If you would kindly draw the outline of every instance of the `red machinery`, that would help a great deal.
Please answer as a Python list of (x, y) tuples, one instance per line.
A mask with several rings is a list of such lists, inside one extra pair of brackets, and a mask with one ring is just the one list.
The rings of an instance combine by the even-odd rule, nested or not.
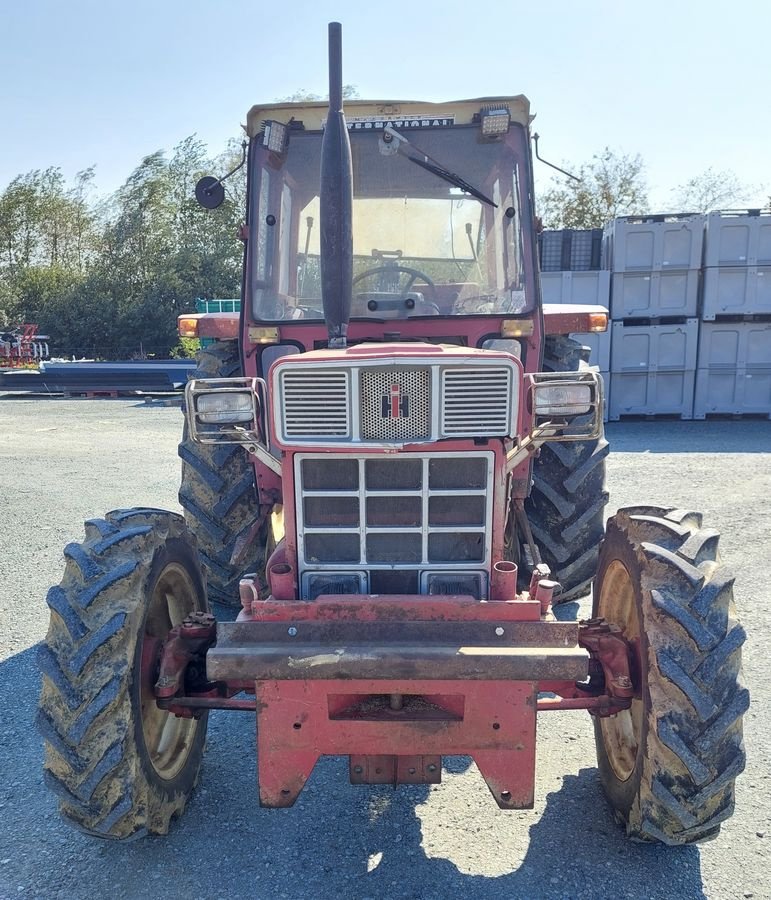
[[(607, 313), (581, 307), (542, 308), (538, 280), (528, 102), (523, 96), (443, 104), (355, 102), (348, 124), (343, 116), (339, 25), (330, 27), (330, 104), (280, 104), (252, 109), (247, 121), (249, 194), (242, 313), (181, 317), (181, 334), (214, 338), (187, 389), (180, 500), (186, 516), (140, 507), (86, 522), (86, 541), (65, 547), (65, 577), (48, 594), (52, 622), (40, 658), (44, 678), (38, 724), (46, 742), (46, 777), (69, 821), (96, 835), (123, 839), (144, 831), (164, 833), (186, 803), (199, 775), (209, 709), (246, 710), (256, 715), (260, 802), (273, 808), (292, 805), (321, 754), (348, 754), (352, 783), (435, 783), (445, 754), (472, 755), (501, 809), (533, 805), (536, 715), (551, 710), (586, 709), (594, 719), (600, 777), (608, 798), (632, 837), (675, 844), (711, 837), (733, 809), (734, 780), (745, 764), (740, 723), (749, 698), (738, 677), (743, 632), (734, 615), (731, 573), (718, 561), (717, 535), (689, 510), (643, 506), (619, 511), (603, 531), (605, 441), (602, 435), (602, 381), (570, 334), (606, 328)], [(587, 592), (594, 578), (593, 617), (587, 621), (556, 621), (552, 604)], [(206, 207), (223, 202), (222, 179), (205, 178), (196, 193)], [(239, 606), (235, 622), (214, 618), (207, 598)]]
[(6, 331), (0, 330), (0, 367), (14, 368), (35, 365), (49, 356), (48, 336), (38, 334), (38, 325), (24, 324), (19, 327)]

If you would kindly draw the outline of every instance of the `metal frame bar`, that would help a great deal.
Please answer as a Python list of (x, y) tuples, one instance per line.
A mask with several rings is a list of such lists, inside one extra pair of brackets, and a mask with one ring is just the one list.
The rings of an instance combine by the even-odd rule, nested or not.
[[(406, 751), (417, 756), (472, 755), (498, 806), (505, 809), (532, 808), (534, 802), (536, 683), (494, 680), (473, 682), (455, 681), (268, 681), (256, 684), (257, 716), (258, 777), (261, 806), (286, 807), (293, 805), (321, 755), (398, 756)], [(400, 720), (398, 715), (383, 721), (344, 717), (337, 708), (360, 695), (378, 695), (396, 693), (444, 697), (462, 707), (461, 717), (449, 708), (444, 720)]]

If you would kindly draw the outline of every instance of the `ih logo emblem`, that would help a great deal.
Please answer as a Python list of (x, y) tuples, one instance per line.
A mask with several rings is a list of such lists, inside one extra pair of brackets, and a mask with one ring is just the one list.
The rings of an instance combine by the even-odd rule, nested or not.
[(382, 418), (405, 418), (409, 416), (409, 396), (401, 392), (401, 385), (395, 384), (391, 386), (390, 391), (382, 396)]

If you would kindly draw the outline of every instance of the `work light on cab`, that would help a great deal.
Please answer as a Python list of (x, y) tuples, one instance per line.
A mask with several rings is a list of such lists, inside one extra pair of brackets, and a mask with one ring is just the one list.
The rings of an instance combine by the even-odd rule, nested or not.
[(510, 113), (509, 109), (505, 107), (499, 108), (482, 109), (481, 116), (482, 134), (486, 137), (494, 137), (499, 136), (508, 132), (510, 124)]

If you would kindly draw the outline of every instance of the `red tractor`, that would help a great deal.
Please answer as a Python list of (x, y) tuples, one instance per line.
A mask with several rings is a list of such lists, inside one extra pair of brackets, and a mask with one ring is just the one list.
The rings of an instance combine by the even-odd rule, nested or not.
[[(743, 630), (735, 619), (731, 575), (717, 556), (718, 535), (692, 511), (644, 506), (620, 510), (603, 529), (605, 493), (602, 380), (585, 362), (586, 350), (566, 335), (605, 329), (607, 316), (593, 308), (541, 306), (538, 275), (529, 106), (524, 96), (444, 103), (355, 101), (343, 117), (340, 28), (330, 25), (330, 102), (257, 106), (248, 114), (248, 199), (242, 313), (182, 317), (181, 334), (212, 338), (187, 389), (180, 500), (186, 516), (149, 508), (117, 511), (87, 522), (85, 543), (67, 545), (64, 579), (48, 593), (52, 624), (40, 656), (44, 681), (38, 722), (46, 743), (45, 776), (68, 820), (89, 833), (111, 839), (166, 832), (197, 784), (209, 709), (249, 710), (256, 715), (260, 804), (270, 807), (292, 806), (321, 754), (348, 755), (353, 783), (439, 783), (444, 755), (471, 755), (501, 809), (533, 807), (536, 713), (586, 708), (594, 721), (600, 779), (630, 837), (679, 845), (713, 836), (734, 808), (734, 782), (744, 765), (741, 721), (749, 698), (739, 679)], [(593, 614), (588, 621), (557, 621), (552, 605), (588, 592), (593, 579)], [(222, 202), (222, 182), (208, 177), (197, 188), (205, 206)], [(234, 622), (213, 616), (209, 600), (239, 608)]]

